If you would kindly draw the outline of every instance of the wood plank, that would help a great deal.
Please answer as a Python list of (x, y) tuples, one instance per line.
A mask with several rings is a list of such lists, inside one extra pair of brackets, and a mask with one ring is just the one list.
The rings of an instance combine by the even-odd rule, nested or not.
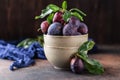
[(70, 72), (72, 71), (58, 70), (54, 69), (52, 65), (46, 60), (42, 60), (38, 59), (36, 60), (36, 64), (32, 66), (24, 68), (19, 69), (15, 71), (12, 71), (14, 72), (8, 70), (9, 65), (12, 63), (11, 61), (3, 60), (0, 59), (0, 80), (3, 80), (4, 77), (4, 80), (99, 80), (97, 79), (102, 80), (119, 80), (120, 78), (120, 54), (112, 54), (104, 53), (101, 53), (97, 54), (93, 54), (89, 56), (100, 61), (100, 63), (102, 63), (105, 69), (105, 73), (101, 75), (93, 75), (86, 72), (87, 73), (77, 74)]
[[(35, 16), (40, 14), (41, 10), (43, 9), (50, 3), (57, 4), (55, 5), (61, 6), (62, 1), (50, 0), (12, 0), (0, 0), (0, 39), (11, 40), (15, 39), (19, 39), (23, 37), (34, 37), (40, 34), (37, 30), (38, 29), (41, 22), (42, 21), (46, 19), (37, 20), (33, 20)], [(88, 1), (84, 0), (68, 0), (68, 9), (75, 7), (76, 7), (84, 11), (87, 15), (84, 22), (88, 25), (89, 29), (89, 36), (94, 39), (97, 43), (102, 44), (119, 44), (120, 38), (120, 31), (119, 33), (120, 27), (119, 28), (120, 19), (119, 13), (120, 14), (119, 6), (120, 2), (119, 0), (92, 0)]]

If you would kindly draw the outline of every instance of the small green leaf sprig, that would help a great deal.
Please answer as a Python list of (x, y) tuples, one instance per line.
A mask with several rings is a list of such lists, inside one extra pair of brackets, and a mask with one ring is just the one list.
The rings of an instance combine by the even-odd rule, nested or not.
[(95, 74), (100, 74), (104, 73), (104, 68), (103, 67), (97, 60), (89, 58), (87, 54), (87, 52), (93, 48), (95, 44), (94, 41), (90, 40), (92, 41), (88, 41), (86, 42), (79, 48), (77, 54), (76, 52), (76, 56), (77, 56), (81, 59), (83, 60), (85, 67), (90, 73)]
[(76, 8), (73, 8), (69, 10), (67, 10), (67, 1), (63, 1), (62, 6), (62, 8), (61, 8), (58, 6), (53, 4), (49, 4), (45, 9), (43, 9), (40, 15), (35, 17), (35, 19), (43, 18), (47, 16), (47, 20), (51, 25), (53, 17), (55, 13), (56, 12), (60, 11), (63, 12), (63, 18), (66, 23), (72, 15), (73, 16), (77, 17), (80, 21), (84, 21), (83, 17), (87, 15), (82, 11)]

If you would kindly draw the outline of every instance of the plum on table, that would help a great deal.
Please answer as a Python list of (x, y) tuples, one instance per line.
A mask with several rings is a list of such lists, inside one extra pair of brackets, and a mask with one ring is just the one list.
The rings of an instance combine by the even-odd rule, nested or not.
[(73, 57), (71, 60), (70, 65), (70, 69), (71, 67), (72, 72), (77, 73), (82, 73), (83, 69), (84, 71), (84, 66), (83, 62), (80, 58), (76, 57)]

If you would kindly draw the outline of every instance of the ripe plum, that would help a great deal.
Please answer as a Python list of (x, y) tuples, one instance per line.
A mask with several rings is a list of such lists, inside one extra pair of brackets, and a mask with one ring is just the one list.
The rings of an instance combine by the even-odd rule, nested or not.
[(62, 21), (62, 17), (63, 13), (61, 12), (57, 12), (54, 14), (53, 21), (54, 22), (61, 22)]
[(82, 34), (87, 34), (88, 32), (88, 28), (86, 24), (81, 22), (79, 28), (78, 27), (78, 32), (80, 32)]
[(47, 21), (43, 21), (40, 26), (42, 33), (46, 34), (49, 26), (49, 23)]
[(79, 27), (80, 23), (80, 20), (77, 18), (73, 16), (69, 19), (69, 23), (78, 27)]
[(48, 33), (46, 34), (51, 35), (62, 35), (62, 28), (63, 28), (61, 23), (57, 22), (55, 22), (51, 24), (48, 29)]
[(71, 67), (72, 72), (77, 73), (82, 73), (82, 72), (84, 69), (84, 65), (81, 59), (77, 57), (73, 57), (71, 60), (70, 65), (70, 69)]
[(63, 29), (63, 35), (66, 36), (79, 35), (81, 34), (77, 31), (78, 29), (79, 28), (74, 25), (68, 23), (68, 24), (65, 25)]

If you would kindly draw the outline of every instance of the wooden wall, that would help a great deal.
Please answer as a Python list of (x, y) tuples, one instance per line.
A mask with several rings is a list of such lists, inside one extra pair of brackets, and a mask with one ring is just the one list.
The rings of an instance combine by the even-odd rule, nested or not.
[[(61, 4), (60, 3), (64, 0), (0, 0), (0, 39), (9, 40), (13, 40), (22, 38), (27, 37), (34, 37), (40, 34), (37, 31), (39, 25), (43, 19), (39, 20), (34, 20), (34, 18), (35, 16), (40, 14), (41, 10), (50, 3), (52, 3), (61, 6)], [(75, 7), (76, 7), (84, 11), (87, 15), (85, 18), (85, 23), (88, 25), (89, 29), (89, 36), (94, 39), (97, 43), (102, 44), (120, 44), (120, 11), (119, 7), (120, 3), (120, 0), (67, 0), (68, 2), (68, 7), (69, 9)]]

